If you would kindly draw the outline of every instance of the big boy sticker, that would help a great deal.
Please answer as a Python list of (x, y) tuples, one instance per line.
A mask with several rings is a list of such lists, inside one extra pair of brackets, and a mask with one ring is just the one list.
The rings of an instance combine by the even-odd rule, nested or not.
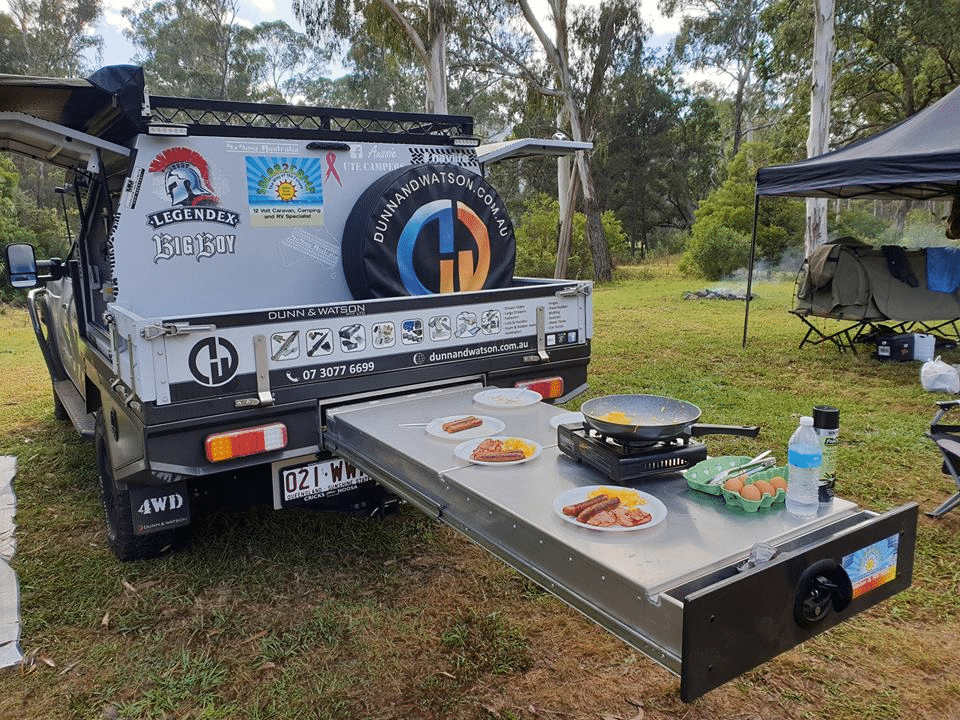
[(348, 285), (356, 299), (470, 291), (508, 286), (512, 279), (515, 260), (515, 242), (513, 227), (504, 204), (495, 191), (481, 176), (457, 166), (448, 164), (429, 164), (397, 169), (371, 185), (356, 202), (347, 221), (342, 242), (342, 261)]

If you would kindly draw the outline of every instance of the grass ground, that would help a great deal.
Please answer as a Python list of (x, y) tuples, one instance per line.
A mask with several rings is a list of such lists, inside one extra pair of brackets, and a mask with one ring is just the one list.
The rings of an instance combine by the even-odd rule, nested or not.
[[(180, 551), (156, 560), (123, 564), (114, 560), (103, 538), (92, 447), (53, 417), (49, 385), (24, 311), (0, 310), (0, 453), (18, 456), (17, 552), (13, 563), (21, 585), (23, 666), (0, 671), (0, 717), (13, 719), (174, 718), (318, 718), (529, 720), (544, 718), (597, 719), (831, 718), (835, 720), (960, 718), (960, 625), (960, 510), (936, 521), (921, 515), (912, 588), (688, 704), (679, 701), (677, 679), (454, 533), (409, 507), (384, 521), (245, 507), (201, 516)], [(785, 444), (799, 417), (821, 402), (841, 408), (838, 494), (879, 512), (912, 501), (929, 511), (951, 493), (932, 444), (923, 437), (937, 399), (919, 386), (919, 363), (884, 363), (828, 348), (796, 347), (804, 332), (790, 314), (791, 279), (760, 279), (750, 309), (749, 343), (742, 349), (743, 303), (683, 299), (684, 291), (702, 289), (666, 264), (622, 269), (620, 280), (595, 292), (595, 331), (590, 393), (569, 406), (595, 395), (644, 392), (680, 397), (703, 408), (703, 422), (761, 425), (760, 439), (708, 436), (711, 454), (741, 454)], [(943, 359), (960, 363), (960, 351), (949, 351)]]

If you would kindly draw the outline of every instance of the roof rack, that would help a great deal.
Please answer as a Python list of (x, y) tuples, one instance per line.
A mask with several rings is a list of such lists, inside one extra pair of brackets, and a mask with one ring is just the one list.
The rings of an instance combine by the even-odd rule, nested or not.
[(461, 144), (457, 139), (473, 139), (473, 117), (347, 109), (333, 109), (304, 106), (209, 100), (151, 95), (149, 99), (151, 123), (187, 126), (191, 135), (275, 137), (299, 138), (389, 142), (404, 140), (427, 144)]

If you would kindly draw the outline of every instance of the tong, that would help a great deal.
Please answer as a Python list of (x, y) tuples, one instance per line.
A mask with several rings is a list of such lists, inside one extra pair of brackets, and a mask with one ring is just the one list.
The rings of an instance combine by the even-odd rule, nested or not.
[(717, 485), (722, 483), (731, 477), (742, 475), (751, 475), (764, 470), (775, 465), (776, 459), (768, 456), (772, 453), (772, 450), (768, 450), (741, 465), (722, 471), (716, 475), (705, 484), (710, 485)]

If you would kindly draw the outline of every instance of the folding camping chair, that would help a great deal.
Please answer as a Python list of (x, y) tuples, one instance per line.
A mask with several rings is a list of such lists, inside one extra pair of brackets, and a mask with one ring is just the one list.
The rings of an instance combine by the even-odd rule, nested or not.
[(950, 475), (956, 484), (958, 491), (934, 510), (926, 513), (927, 516), (939, 518), (960, 505), (960, 476), (957, 471), (960, 467), (960, 425), (948, 425), (940, 422), (949, 411), (960, 406), (960, 400), (937, 401), (938, 410), (931, 423), (929, 432), (925, 435), (935, 442), (943, 458), (942, 470), (945, 475)]

